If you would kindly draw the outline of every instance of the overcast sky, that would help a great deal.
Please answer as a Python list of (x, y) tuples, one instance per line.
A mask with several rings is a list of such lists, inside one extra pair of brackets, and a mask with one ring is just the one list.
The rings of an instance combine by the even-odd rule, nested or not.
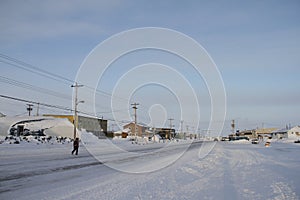
[[(227, 111), (224, 132), (230, 132), (230, 120), (235, 119), (239, 129), (263, 127), (283, 127), (287, 124), (300, 125), (300, 77), (300, 4), (298, 0), (278, 1), (144, 1), (60, 1), (25, 1), (3, 0), (0, 3), (0, 60), (1, 76), (0, 94), (39, 102), (68, 107), (72, 107), (72, 90), (68, 81), (75, 80), (77, 72), (86, 57), (97, 45), (115, 34), (129, 29), (145, 27), (161, 27), (175, 30), (185, 34), (192, 38), (204, 47), (217, 66), (223, 79), (227, 98)], [(160, 95), (171, 92), (155, 85), (138, 89), (129, 100), (130, 104), (136, 101), (140, 103), (139, 120), (149, 124), (151, 120), (148, 115), (148, 111), (160, 113), (164, 119), (173, 118), (178, 129), (180, 121), (176, 99), (171, 95)], [(209, 95), (202, 80), (196, 78), (191, 70), (183, 70), (184, 76), (189, 79), (196, 92), (197, 97), (204, 99), (200, 105), (203, 124), (209, 120)], [(25, 103), (18, 102), (0, 98), (0, 112), (9, 115), (21, 115), (26, 113)], [(54, 80), (36, 73), (25, 70), (13, 61), (9, 61), (6, 56), (32, 65), (38, 68), (62, 76), (66, 80)], [(112, 97), (99, 94), (95, 99), (99, 99), (97, 110), (104, 118), (113, 119), (110, 104), (104, 99)], [(106, 76), (97, 87), (111, 94), (118, 77)], [(147, 62), (149, 57), (162, 59), (157, 53), (149, 51), (140, 56)], [(119, 66), (123, 65), (130, 69), (130, 59), (119, 60)], [(196, 128), (192, 123), (194, 116), (184, 119), (187, 126)], [(53, 113), (62, 111), (45, 108), (41, 108), (42, 113)], [(123, 71), (116, 65), (111, 74)], [(129, 105), (123, 110), (132, 114), (132, 110)], [(165, 55), (163, 60), (174, 60), (169, 55)], [(91, 101), (86, 99), (86, 106)], [(23, 83), (29, 84), (25, 89)], [(168, 61), (171, 66), (173, 61)], [(164, 125), (168, 124), (167, 120)]]

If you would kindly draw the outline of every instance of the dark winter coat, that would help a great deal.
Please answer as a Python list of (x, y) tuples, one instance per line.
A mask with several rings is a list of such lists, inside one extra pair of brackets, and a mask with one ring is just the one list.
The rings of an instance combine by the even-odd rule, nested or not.
[(79, 146), (79, 140), (77, 139), (73, 141), (75, 142), (73, 144), (74, 148), (78, 148)]

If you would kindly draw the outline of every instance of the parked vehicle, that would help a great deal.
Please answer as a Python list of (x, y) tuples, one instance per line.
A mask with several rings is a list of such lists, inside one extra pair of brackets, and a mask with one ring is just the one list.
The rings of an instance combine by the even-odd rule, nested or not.
[(229, 141), (229, 138), (227, 137), (223, 137), (222, 136), (221, 141)]
[(270, 142), (266, 142), (265, 145), (265, 147), (269, 147), (270, 146)]
[(300, 143), (300, 142), (299, 138), (298, 140), (294, 141), (294, 143)]
[(259, 144), (259, 140), (257, 139), (252, 139), (251, 143), (254, 144)]

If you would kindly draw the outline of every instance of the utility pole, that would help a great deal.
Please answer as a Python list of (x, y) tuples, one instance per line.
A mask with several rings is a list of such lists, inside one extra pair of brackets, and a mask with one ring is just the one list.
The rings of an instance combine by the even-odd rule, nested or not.
[(235, 133), (235, 120), (232, 120), (231, 124), (232, 132), (233, 136)]
[(171, 118), (167, 119), (170, 121), (170, 129), (169, 134), (170, 140), (172, 139), (171, 132), (172, 128), (173, 124), (172, 126), (172, 120), (175, 120)]
[(101, 116), (100, 121), (100, 131), (98, 133), (98, 139), (100, 138), (101, 132), (103, 135), (103, 126), (102, 128), (103, 122), (103, 116)]
[(83, 87), (83, 85), (78, 85), (78, 84), (76, 81), (74, 85), (71, 85), (71, 87), (75, 88), (74, 106), (74, 118), (73, 116), (74, 120), (73, 118), (74, 126), (74, 140), (75, 140), (77, 136), (76, 131), (78, 123), (77, 108), (77, 107), (79, 103), (83, 103), (85, 101), (82, 101), (78, 102), (78, 96), (77, 98), (78, 93), (78, 89), (79, 87)]
[(199, 130), (197, 131), (198, 133), (198, 137), (200, 141), (201, 138), (201, 129), (197, 129)]
[(181, 128), (181, 136), (183, 133), (183, 122), (185, 121), (181, 120), (180, 122), (181, 126), (180, 124)]
[[(100, 127), (100, 131), (103, 132), (103, 118), (105, 117), (101, 116)], [(107, 129), (107, 128), (106, 127), (106, 129)]]
[(133, 103), (132, 105), (131, 103), (133, 110), (134, 108), (134, 113), (135, 123), (134, 130), (135, 140), (137, 140), (137, 129), (136, 131), (137, 127), (137, 114), (136, 110), (139, 109), (136, 107), (140, 104), (138, 103)]
[(39, 107), (40, 103), (38, 103), (37, 106), (37, 110), (36, 115), (39, 116)]
[(186, 133), (184, 135), (184, 139), (186, 139), (186, 134), (189, 134), (189, 127), (190, 126), (186, 125)]
[(33, 104), (27, 104), (28, 107), (27, 110), (29, 112), (29, 116), (31, 116), (31, 112), (33, 109), (32, 108)]

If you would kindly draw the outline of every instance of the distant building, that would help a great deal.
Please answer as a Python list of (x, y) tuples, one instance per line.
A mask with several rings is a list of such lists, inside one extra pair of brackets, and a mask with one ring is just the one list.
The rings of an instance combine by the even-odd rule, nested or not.
[[(127, 130), (128, 135), (131, 136), (136, 136), (134, 135), (141, 137), (146, 135), (146, 130), (149, 128), (145, 125), (141, 124), (136, 124), (136, 126), (134, 122), (130, 122), (130, 123), (123, 126), (123, 129), (126, 130)], [(135, 130), (136, 127), (136, 132)]]
[(237, 130), (236, 135), (236, 136), (243, 137), (247, 137), (249, 139), (255, 138), (255, 130), (245, 130), (241, 131)]
[(262, 138), (263, 137), (270, 137), (272, 136), (272, 132), (278, 129), (276, 128), (259, 128), (261, 129), (256, 129), (255, 132), (255, 136), (258, 137)]
[[(107, 133), (107, 120), (102, 119), (98, 118), (82, 116), (78, 116), (78, 129), (80, 130), (84, 129), (89, 132), (91, 132), (95, 135), (99, 137), (105, 137), (105, 135), (103, 135)], [(43, 116), (48, 116), (56, 118), (66, 118), (72, 123), (74, 123), (74, 116), (72, 115), (58, 115), (46, 114)]]
[(232, 134), (228, 136), (233, 140), (237, 138), (242, 137), (242, 138), (247, 137), (249, 139), (258, 138), (267, 137), (271, 137), (273, 131), (277, 129), (278, 128), (262, 128), (258, 129), (254, 129), (239, 131), (238, 129), (235, 134)]
[(272, 137), (281, 139), (283, 138), (287, 138), (300, 137), (300, 126), (296, 126), (292, 128), (284, 128), (275, 130), (271, 133)]
[(176, 136), (175, 129), (165, 128), (155, 128), (155, 134), (161, 135), (160, 136), (161, 138), (166, 139), (170, 139), (175, 137)]
[[(156, 134), (160, 136), (161, 138), (166, 139), (174, 138), (176, 136), (175, 129), (165, 128), (149, 128), (147, 125), (141, 124), (140, 123), (136, 125), (137, 132), (136, 130), (136, 135), (140, 137), (151, 137)], [(135, 127), (135, 123), (133, 122), (130, 123), (123, 126), (123, 131), (124, 133), (125, 129), (129, 136), (135, 136), (135, 130), (134, 132)]]

